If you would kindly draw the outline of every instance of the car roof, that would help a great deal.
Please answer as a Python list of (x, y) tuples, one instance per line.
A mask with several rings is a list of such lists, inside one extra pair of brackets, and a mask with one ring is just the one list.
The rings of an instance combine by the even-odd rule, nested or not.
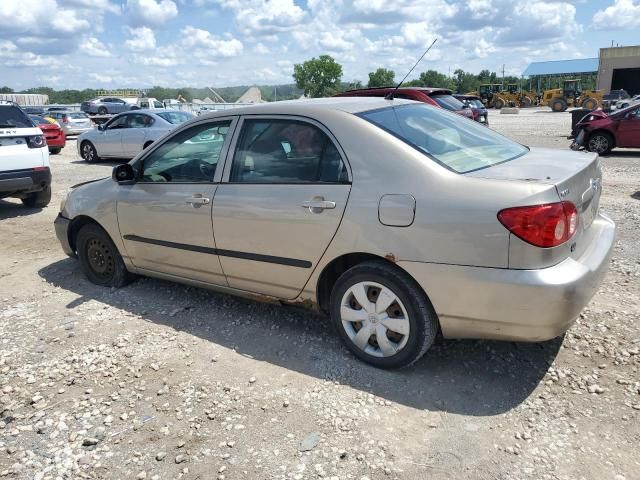
[(311, 115), (324, 112), (328, 110), (341, 111), (352, 114), (389, 107), (393, 105), (412, 104), (417, 104), (422, 102), (416, 102), (411, 100), (399, 99), (388, 100), (382, 97), (329, 97), (327, 98), (321, 98), (298, 100), (292, 100), (264, 103), (224, 110), (216, 111), (202, 115), (198, 118), (217, 116), (243, 115), (248, 114), (279, 114), (302, 115)]
[(453, 94), (454, 97), (458, 99), (476, 100), (481, 100), (480, 97), (479, 97), (475, 95), (457, 94)]
[[(405, 87), (401, 87), (397, 90), (408, 91), (417, 91), (427, 93), (444, 93), (451, 94), (452, 91), (449, 89), (441, 87), (414, 87), (409, 86)], [(389, 86), (385, 87), (378, 87), (364, 88), (348, 90), (343, 93), (365, 92), (370, 91), (390, 91), (395, 89), (395, 86)]]

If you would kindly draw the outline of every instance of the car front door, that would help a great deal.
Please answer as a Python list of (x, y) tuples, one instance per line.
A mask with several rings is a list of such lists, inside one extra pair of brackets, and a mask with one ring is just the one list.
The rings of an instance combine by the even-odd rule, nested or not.
[(625, 118), (621, 119), (618, 126), (616, 138), (616, 146), (623, 147), (631, 147), (640, 148), (640, 107), (627, 114)]
[(154, 122), (154, 119), (148, 115), (140, 113), (131, 113), (126, 115), (127, 119), (127, 128), (122, 130), (121, 137), (124, 158), (132, 158), (142, 151), (147, 135), (148, 130)]
[(96, 146), (99, 156), (112, 157), (124, 157), (122, 145), (122, 135), (128, 128), (128, 115), (118, 115), (108, 122), (100, 132), (99, 139)]
[(222, 164), (235, 120), (229, 117), (199, 123), (177, 132), (139, 159), (134, 166), (140, 179), (131, 186), (121, 186), (123, 191), (118, 200), (117, 207), (118, 222), (127, 253), (136, 267), (147, 272), (156, 272), (179, 278), (227, 286), (216, 250), (212, 224), (212, 203), (221, 174)]
[(338, 146), (328, 131), (313, 121), (297, 118), (252, 117), (243, 119), (232, 148), (234, 158), (225, 165), (224, 176), (214, 199), (213, 216), (214, 232), (221, 263), (229, 285), (234, 288), (289, 299), (295, 298), (302, 289), (331, 241), (341, 221), (351, 186), (348, 167)]

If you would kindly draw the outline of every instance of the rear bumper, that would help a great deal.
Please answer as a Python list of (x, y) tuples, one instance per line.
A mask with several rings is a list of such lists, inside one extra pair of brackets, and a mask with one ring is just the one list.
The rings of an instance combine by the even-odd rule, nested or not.
[(55, 218), (54, 224), (56, 235), (61, 245), (63, 250), (67, 255), (71, 257), (75, 257), (75, 253), (71, 247), (69, 243), (69, 237), (68, 232), (71, 221), (60, 214), (59, 213), (56, 219)]
[(7, 171), (4, 172), (0, 171), (0, 194), (17, 194), (28, 193), (42, 190), (51, 184), (51, 173), (49, 167), (45, 167), (38, 169), (27, 169)]
[(79, 135), (93, 129), (93, 127), (66, 127), (66, 126), (62, 128), (66, 135)]
[(64, 135), (63, 135), (53, 138), (46, 138), (47, 144), (49, 148), (49, 149), (54, 148), (62, 148), (64, 147), (66, 143), (66, 139)]
[(615, 223), (601, 213), (594, 221), (590, 228), (594, 228), (593, 240), (579, 259), (569, 258), (552, 267), (535, 270), (522, 270), (441, 265), (411, 262), (398, 263), (419, 282), (429, 296), (435, 309), (439, 316), (443, 335), (449, 338), (476, 338), (527, 341), (542, 341), (557, 337), (569, 328), (598, 289), (607, 271), (615, 237)]

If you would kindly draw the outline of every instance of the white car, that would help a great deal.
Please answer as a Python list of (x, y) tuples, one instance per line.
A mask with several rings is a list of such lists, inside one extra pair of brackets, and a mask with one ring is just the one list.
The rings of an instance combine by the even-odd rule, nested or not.
[(619, 100), (616, 104), (616, 110), (620, 110), (629, 106), (637, 103), (640, 102), (640, 94), (639, 94), (629, 98), (623, 100)]
[(20, 108), (17, 104), (10, 102), (0, 102), (0, 198), (12, 197), (20, 198), (25, 206), (39, 208), (45, 207), (51, 201), (51, 177), (48, 146), (42, 132)]
[(86, 161), (90, 163), (98, 161), (103, 158), (133, 158), (144, 149), (173, 129), (178, 125), (194, 117), (191, 113), (174, 110), (165, 110), (157, 112), (153, 112), (146, 110), (136, 110), (114, 116), (110, 121), (80, 135), (77, 140), (78, 154)]

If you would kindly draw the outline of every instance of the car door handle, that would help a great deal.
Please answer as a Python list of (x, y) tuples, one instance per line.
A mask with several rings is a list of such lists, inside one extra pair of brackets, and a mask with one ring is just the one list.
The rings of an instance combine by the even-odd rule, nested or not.
[(210, 203), (210, 198), (199, 196), (194, 196), (186, 200), (186, 203), (192, 205), (192, 207), (197, 208), (203, 205), (206, 205)]
[(336, 203), (332, 201), (325, 200), (321, 197), (319, 198), (315, 198), (311, 200), (303, 201), (301, 205), (304, 208), (308, 208), (310, 212), (315, 213), (319, 213), (325, 209), (336, 209)]

